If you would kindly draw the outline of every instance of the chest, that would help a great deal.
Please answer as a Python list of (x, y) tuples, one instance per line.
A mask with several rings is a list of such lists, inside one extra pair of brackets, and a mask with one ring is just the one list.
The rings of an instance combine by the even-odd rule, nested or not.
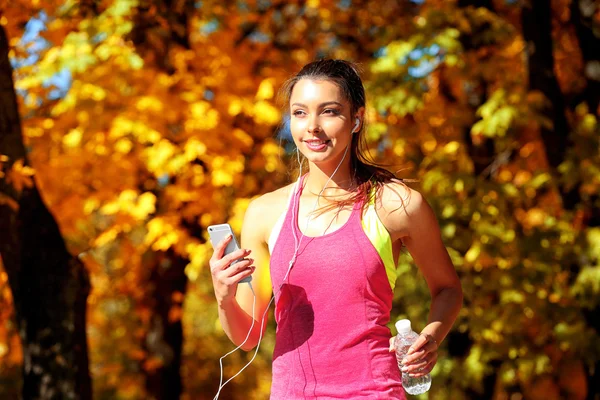
[(283, 234), (272, 256), (271, 263), (271, 275), (273, 283), (277, 285), (282, 283), (288, 270), (290, 260), (296, 259), (289, 273), (285, 283), (305, 288), (310, 288), (310, 298), (316, 295), (323, 296), (331, 301), (341, 300), (348, 293), (362, 294), (376, 276), (385, 277), (385, 269), (380, 257), (364, 233), (358, 220), (351, 218), (341, 227), (335, 231), (316, 237), (305, 236), (301, 238), (294, 238), (292, 234)]
[(297, 217), (297, 226), (300, 232), (309, 237), (320, 237), (335, 232), (347, 224), (353, 213), (353, 206), (346, 206), (341, 208), (337, 207), (334, 208), (329, 205), (332, 204), (321, 200), (318, 204), (314, 201), (306, 200), (300, 200), (298, 204)]

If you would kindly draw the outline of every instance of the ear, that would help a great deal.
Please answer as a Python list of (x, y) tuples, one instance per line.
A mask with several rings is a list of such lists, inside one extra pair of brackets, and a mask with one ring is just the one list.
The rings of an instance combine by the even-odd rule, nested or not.
[(355, 124), (353, 128), (351, 133), (353, 133), (357, 131), (360, 125), (360, 121), (359, 117), (356, 117), (355, 120)]
[(355, 124), (351, 132), (352, 133), (354, 133), (358, 131), (361, 126), (362, 121), (364, 117), (365, 109), (364, 107), (360, 107), (355, 116)]

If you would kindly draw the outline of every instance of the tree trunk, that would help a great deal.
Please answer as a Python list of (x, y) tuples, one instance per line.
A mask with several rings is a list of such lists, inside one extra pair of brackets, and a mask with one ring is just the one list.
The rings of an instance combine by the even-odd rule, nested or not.
[(465, 8), (471, 6), (477, 8), (483, 7), (489, 10), (493, 10), (493, 4), (492, 0), (459, 0), (457, 4), (459, 8)]
[[(86, 332), (86, 301), (90, 289), (88, 275), (81, 261), (68, 253), (57, 224), (41, 198), (35, 184), (17, 188), (5, 178), (0, 179), (0, 252), (14, 300), (15, 313), (23, 350), (23, 399), (92, 399), (90, 375), (89, 377)], [(8, 40), (4, 28), (0, 26), (0, 156), (4, 156), (3, 170), (6, 174), (19, 159), (27, 166), (27, 161), (8, 53)]]
[(543, 115), (553, 123), (552, 127), (541, 127), (541, 136), (544, 143), (549, 164), (554, 171), (564, 160), (568, 144), (569, 126), (565, 114), (565, 102), (554, 72), (554, 65), (552, 31), (552, 13), (550, 1), (545, 0), (531, 0), (529, 4), (524, 5), (522, 12), (522, 26), (524, 39), (527, 43), (526, 50), (528, 58), (528, 73), (529, 89), (533, 91), (540, 91), (549, 101), (542, 111)]
[(145, 345), (149, 359), (160, 360), (159, 366), (148, 364), (144, 368), (146, 379), (146, 390), (153, 400), (167, 400), (178, 399), (182, 392), (182, 384), (180, 372), (183, 341), (183, 331), (181, 317), (181, 310), (183, 298), (186, 292), (187, 280), (185, 269), (187, 262), (172, 251), (165, 252), (150, 252), (146, 254), (144, 262), (150, 269), (150, 273), (146, 296), (147, 305), (152, 311), (152, 317), (146, 337)]
[(600, 112), (599, 108), (600, 102), (600, 38), (593, 28), (594, 24), (594, 16), (597, 12), (598, 4), (591, 1), (572, 0), (571, 7), (571, 21), (575, 28), (584, 63), (584, 69), (583, 73), (587, 80), (587, 84), (584, 90), (574, 100), (573, 108), (583, 101), (587, 103), (590, 113), (598, 115)]
[[(544, 110), (544, 115), (553, 122), (553, 129), (542, 127), (541, 134), (545, 146), (549, 164), (555, 170), (563, 162), (567, 149), (571, 145), (568, 138), (569, 128), (565, 113), (566, 103), (560, 89), (554, 73), (554, 61), (552, 49), (551, 3), (544, 0), (531, 0), (531, 5), (524, 7), (522, 12), (523, 34), (527, 44), (529, 60), (529, 77), (530, 89), (541, 91), (550, 102)], [(584, 59), (587, 64), (598, 60), (597, 51), (592, 46), (599, 41), (594, 38), (590, 27), (588, 32), (583, 21), (579, 6), (582, 2), (574, 0), (571, 9), (573, 22), (575, 26)], [(579, 193), (579, 185), (566, 192), (563, 187), (560, 192), (564, 208), (571, 211), (581, 204), (581, 197)], [(590, 107), (598, 107), (598, 93), (593, 91), (597, 84), (592, 82), (587, 75), (588, 84), (581, 97), (582, 101), (586, 101)], [(588, 393), (588, 399), (596, 398), (598, 371), (590, 367), (587, 371)], [(590, 316), (598, 314), (600, 307), (584, 312), (588, 326), (595, 328), (595, 319)], [(580, 267), (574, 264), (571, 268), (574, 277)], [(593, 225), (588, 222), (588, 227)]]
[[(183, 332), (180, 312), (187, 287), (187, 277), (184, 272), (187, 262), (170, 250), (166, 252), (149, 252), (144, 255), (143, 262), (150, 269), (144, 301), (144, 306), (152, 311), (144, 346), (148, 353), (148, 358), (142, 366), (145, 376), (145, 384), (148, 395), (154, 400), (178, 399), (182, 393), (182, 383), (180, 371), (183, 345)], [(189, 17), (195, 10), (195, 0), (162, 0), (149, 3), (142, 2), (138, 5), (133, 28), (129, 36), (139, 54), (149, 63), (170, 74), (174, 73), (175, 69), (170, 52), (172, 48), (179, 46), (185, 49), (190, 49), (189, 37), (190, 33)], [(158, 198), (161, 193), (155, 193)], [(147, 362), (151, 360), (159, 362)]]
[[(582, 101), (587, 104), (589, 112), (596, 115), (600, 115), (600, 36), (597, 29), (594, 31), (594, 16), (597, 12), (598, 4), (590, 1), (578, 0), (572, 0), (571, 7), (571, 22), (575, 29), (581, 51), (584, 64), (582, 73), (586, 80), (586, 86), (569, 101), (569, 106), (573, 111)], [(574, 209), (581, 199), (579, 193), (580, 185), (578, 184), (565, 194), (565, 207), (571, 210)], [(588, 211), (586, 218), (587, 225), (596, 227), (600, 225), (600, 208), (591, 206)], [(588, 203), (592, 205), (597, 203), (599, 196), (597, 194), (592, 196)]]
[[(479, 177), (485, 179), (493, 174), (484, 175), (484, 172), (490, 171), (495, 159), (495, 154), (494, 141), (490, 138), (480, 138), (478, 142), (474, 144), (470, 131), (470, 127), (464, 129), (463, 135), (468, 153), (474, 165), (474, 174)], [(465, 51), (478, 51), (481, 44), (474, 41), (474, 37), (478, 36), (477, 30), (482, 29), (489, 29), (488, 24), (484, 24), (479, 27), (476, 27), (474, 32), (468, 35), (464, 34), (460, 36), (461, 43)], [(478, 76), (477, 89), (471, 89), (479, 95), (472, 96), (477, 99), (477, 103), (470, 106), (477, 108), (487, 101), (488, 82), (482, 76)], [(458, 7), (463, 9), (468, 7), (479, 8), (485, 8), (493, 12), (494, 10), (491, 0), (459, 0)], [(446, 98), (456, 101), (452, 95), (447, 83), (443, 82), (442, 87), (442, 92)]]

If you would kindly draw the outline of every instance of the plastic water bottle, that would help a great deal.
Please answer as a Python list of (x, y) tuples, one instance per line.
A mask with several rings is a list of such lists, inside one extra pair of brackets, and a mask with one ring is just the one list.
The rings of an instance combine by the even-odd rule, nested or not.
[[(416, 332), (412, 331), (410, 319), (403, 319), (396, 322), (395, 326), (398, 332), (395, 341), (395, 350), (399, 369), (402, 367), (401, 362), (406, 355), (410, 347), (419, 336)], [(427, 392), (431, 386), (431, 378), (430, 374), (420, 377), (412, 377), (407, 374), (402, 372), (402, 384), (405, 390), (408, 394), (415, 395), (421, 394)]]

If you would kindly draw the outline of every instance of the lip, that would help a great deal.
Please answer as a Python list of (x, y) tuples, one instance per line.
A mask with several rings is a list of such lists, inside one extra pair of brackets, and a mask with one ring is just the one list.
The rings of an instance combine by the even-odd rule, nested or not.
[(321, 140), (318, 139), (314, 140), (304, 140), (305, 145), (311, 150), (314, 151), (321, 151), (327, 148), (330, 141), (331, 140)]

